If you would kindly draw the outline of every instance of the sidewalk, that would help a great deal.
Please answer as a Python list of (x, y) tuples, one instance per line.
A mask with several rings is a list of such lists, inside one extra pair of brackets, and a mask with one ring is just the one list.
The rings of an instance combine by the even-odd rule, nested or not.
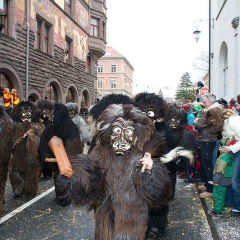
[(197, 189), (195, 184), (189, 184), (185, 183), (183, 179), (177, 178), (176, 189), (174, 200), (170, 202), (169, 208), (168, 223), (167, 228), (165, 234), (155, 235), (151, 235), (146, 238), (146, 240), (207, 240), (212, 240), (219, 239), (214, 238), (205, 213), (203, 207), (202, 203), (198, 195)]
[[(222, 217), (217, 219), (213, 219), (212, 217), (207, 214), (207, 211), (213, 208), (213, 199), (211, 198), (207, 198), (203, 199), (200, 199), (203, 205), (203, 208), (206, 214), (212, 233), (216, 235), (214, 239), (219, 240), (240, 240), (240, 217), (235, 217), (230, 215), (230, 210), (233, 208), (225, 208), (225, 210)], [(195, 185), (197, 186), (203, 184), (200, 182)], [(202, 191), (198, 190), (197, 190), (199, 194)]]

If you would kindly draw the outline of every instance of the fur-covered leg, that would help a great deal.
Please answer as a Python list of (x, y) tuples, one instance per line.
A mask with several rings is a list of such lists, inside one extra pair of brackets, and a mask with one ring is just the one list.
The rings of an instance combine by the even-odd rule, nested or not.
[(1, 185), (0, 188), (0, 219), (2, 215), (2, 211), (4, 202), (4, 189)]
[(95, 210), (95, 223), (96, 221), (95, 228), (95, 239), (113, 239), (113, 233), (115, 221), (115, 214), (112, 207), (112, 203), (110, 197), (105, 200), (103, 205)]
[(155, 209), (153, 209), (150, 211), (149, 218), (148, 230), (151, 232), (151, 231), (155, 233), (164, 233), (166, 229), (168, 221), (167, 220), (168, 213), (169, 209), (169, 206), (167, 205), (161, 208)]
[(0, 216), (1, 218), (4, 201), (4, 192), (6, 184), (7, 177), (8, 167), (4, 164), (1, 166), (0, 164)]
[(171, 170), (170, 168), (168, 173), (171, 183), (172, 189), (172, 193), (169, 199), (169, 200), (173, 200), (175, 195), (176, 187), (176, 182), (177, 174), (176, 170), (172, 169)]
[(23, 194), (24, 180), (20, 173), (17, 170), (13, 170), (10, 166), (9, 171), (9, 176), (10, 182), (12, 186), (12, 190), (14, 194), (14, 195), (18, 196), (22, 194)]
[(36, 195), (38, 190), (38, 179), (40, 171), (39, 166), (37, 164), (33, 163), (28, 165), (24, 175), (24, 188), (23, 193), (27, 195)]

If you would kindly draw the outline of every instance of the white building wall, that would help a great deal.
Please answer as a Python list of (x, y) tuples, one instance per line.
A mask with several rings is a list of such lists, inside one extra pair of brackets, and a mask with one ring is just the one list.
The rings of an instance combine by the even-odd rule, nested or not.
[[(212, 52), (215, 54), (212, 60), (211, 77), (211, 92), (216, 95), (218, 99), (222, 97), (227, 97), (228, 102), (232, 97), (236, 97), (237, 94), (240, 94), (240, 54), (239, 31), (240, 27), (239, 26), (235, 29), (233, 28), (231, 23), (234, 18), (240, 16), (239, 9), (239, 0), (230, 0), (222, 1), (223, 6), (220, 11), (221, 3), (219, 6), (219, 0), (213, 0), (212, 9), (212, 18), (214, 18), (214, 27), (212, 30)], [(228, 63), (226, 89), (226, 93), (224, 93), (224, 76), (223, 71), (225, 52), (225, 47), (226, 45), (228, 56)]]

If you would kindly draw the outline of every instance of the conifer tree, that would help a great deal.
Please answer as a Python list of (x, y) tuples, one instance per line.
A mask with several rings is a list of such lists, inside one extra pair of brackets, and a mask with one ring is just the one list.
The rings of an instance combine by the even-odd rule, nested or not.
[(175, 96), (176, 99), (183, 103), (187, 103), (189, 99), (192, 99), (192, 101), (195, 101), (195, 97), (196, 98), (194, 86), (195, 86), (192, 82), (190, 76), (188, 72), (186, 72), (181, 78), (179, 83), (177, 89)]

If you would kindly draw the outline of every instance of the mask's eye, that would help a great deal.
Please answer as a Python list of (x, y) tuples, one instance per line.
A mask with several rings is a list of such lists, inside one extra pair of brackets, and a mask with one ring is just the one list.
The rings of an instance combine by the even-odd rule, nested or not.
[(128, 129), (124, 131), (127, 136), (132, 136), (134, 132), (132, 131), (134, 130)]
[(120, 134), (122, 131), (123, 130), (119, 127), (115, 127), (113, 130), (114, 133)]
[(28, 117), (32, 116), (32, 112), (31, 111), (27, 111), (27, 116), (30, 116)]
[(154, 117), (154, 115), (155, 115), (153, 111), (148, 111), (147, 114), (149, 117)]

